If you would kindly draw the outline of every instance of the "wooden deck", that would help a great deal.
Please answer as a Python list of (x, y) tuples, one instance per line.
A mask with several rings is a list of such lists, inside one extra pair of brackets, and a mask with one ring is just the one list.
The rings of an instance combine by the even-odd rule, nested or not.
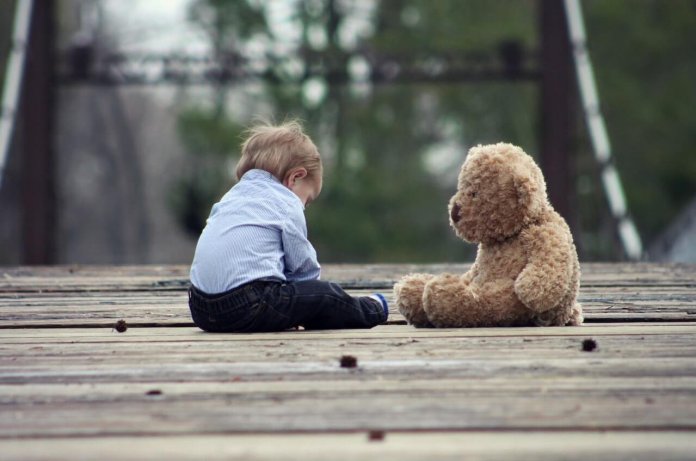
[[(586, 313), (586, 325), (576, 328), (454, 329), (425, 330), (408, 327), (398, 312), (392, 312), (388, 323), (374, 329), (241, 335), (206, 334), (192, 326), (186, 305), (187, 267), (179, 266), (0, 268), (0, 460), (214, 459), (377, 459), (381, 460), (498, 459), (696, 459), (696, 266), (640, 264), (585, 264), (580, 298)], [(336, 265), (325, 267), (323, 277), (340, 282), (353, 293), (385, 292), (391, 301), (391, 284), (409, 271), (465, 271), (466, 266)], [(354, 356), (358, 367), (341, 367), (341, 356)], [(584, 352), (583, 341), (593, 339), (596, 349)], [(128, 329), (120, 333), (113, 327), (122, 318)]]

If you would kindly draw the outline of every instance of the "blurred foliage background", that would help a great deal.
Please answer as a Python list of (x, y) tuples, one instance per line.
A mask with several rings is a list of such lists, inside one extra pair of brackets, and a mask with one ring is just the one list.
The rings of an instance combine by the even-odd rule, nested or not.
[[(177, 181), (170, 204), (180, 224), (195, 238), (203, 227), (211, 205), (232, 185), (231, 172), (238, 155), (242, 131), (258, 115), (281, 121), (286, 118), (301, 118), (325, 159), (325, 185), (321, 197), (307, 211), (309, 234), (323, 262), (426, 262), (470, 259), (476, 248), (461, 243), (448, 228), (446, 204), (455, 187), (456, 174), (470, 145), (502, 141), (516, 143), (535, 156), (539, 149), (539, 88), (535, 82), (515, 81), (373, 84), (364, 80), (365, 64), (355, 59), (355, 52), (426, 59), (430, 56), (500, 51), (501, 44), (514, 43), (531, 53), (539, 49), (538, 1), (385, 0), (374, 2), (319, 0), (284, 2), (282, 29), (269, 20), (272, 2), (231, 0), (194, 0), (188, 16), (207, 35), (218, 60), (234, 55), (265, 56), (262, 78), (233, 88), (221, 82), (208, 100), (191, 104), (180, 113), (177, 128), (189, 155), (187, 171)], [(618, 170), (624, 182), (628, 204), (644, 242), (651, 242), (696, 194), (696, 58), (692, 48), (696, 40), (696, 3), (690, 0), (584, 0), (583, 4), (590, 52)], [(573, 135), (578, 243), (584, 260), (621, 258), (621, 250), (617, 243), (579, 106)], [(314, 66), (323, 66), (341, 78), (319, 78), (309, 71)]]

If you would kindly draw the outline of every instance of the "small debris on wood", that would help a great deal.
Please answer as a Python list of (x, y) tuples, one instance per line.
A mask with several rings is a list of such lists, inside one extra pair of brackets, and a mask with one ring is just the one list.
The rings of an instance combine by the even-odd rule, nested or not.
[(368, 433), (368, 440), (371, 441), (383, 441), (385, 438), (385, 432), (382, 430), (370, 430)]
[(125, 320), (121, 319), (122, 320), (118, 320), (115, 325), (114, 328), (117, 332), (121, 333), (125, 332), (128, 328), (127, 324), (126, 324)]
[(151, 389), (146, 392), (146, 395), (162, 395), (163, 392), (159, 389)]
[(595, 340), (593, 339), (584, 339), (582, 343), (582, 351), (588, 352), (592, 352), (593, 351), (597, 348), (597, 344)]
[(357, 365), (357, 358), (353, 356), (349, 355), (343, 355), (340, 359), (340, 366), (344, 368), (355, 368)]
[(395, 342), (391, 344), (394, 346), (401, 346), (419, 342), (418, 340), (412, 338), (408, 338), (410, 339), (400, 342)]

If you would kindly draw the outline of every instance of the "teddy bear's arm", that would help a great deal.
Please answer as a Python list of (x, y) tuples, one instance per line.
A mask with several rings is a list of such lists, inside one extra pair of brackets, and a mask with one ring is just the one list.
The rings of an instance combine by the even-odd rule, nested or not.
[(514, 290), (521, 302), (529, 308), (539, 313), (544, 312), (558, 305), (568, 291), (572, 273), (571, 243), (563, 230), (550, 225), (543, 226), (533, 226), (522, 233), (522, 242), (527, 258), (527, 264), (515, 281)]
[(461, 282), (465, 284), (467, 284), (471, 283), (478, 274), (479, 271), (478, 266), (479, 268), (478, 261), (478, 252), (477, 254), (477, 258), (468, 271), (461, 276)]

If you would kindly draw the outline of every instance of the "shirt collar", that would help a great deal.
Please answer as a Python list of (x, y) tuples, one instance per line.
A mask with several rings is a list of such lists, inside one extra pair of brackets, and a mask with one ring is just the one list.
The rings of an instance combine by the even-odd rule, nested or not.
[[(274, 182), (278, 184), (282, 184), (273, 174), (265, 170), (259, 169), (251, 169), (246, 172), (242, 177), (240, 181), (243, 180), (263, 180), (271, 182)], [(297, 195), (289, 189), (285, 188), (288, 192), (288, 195), (294, 198), (299, 204), (304, 211), (305, 206)]]
[(248, 180), (261, 179), (270, 180), (279, 183), (281, 182), (271, 173), (267, 171), (259, 169), (251, 169), (244, 174), (241, 179), (250, 179)]

